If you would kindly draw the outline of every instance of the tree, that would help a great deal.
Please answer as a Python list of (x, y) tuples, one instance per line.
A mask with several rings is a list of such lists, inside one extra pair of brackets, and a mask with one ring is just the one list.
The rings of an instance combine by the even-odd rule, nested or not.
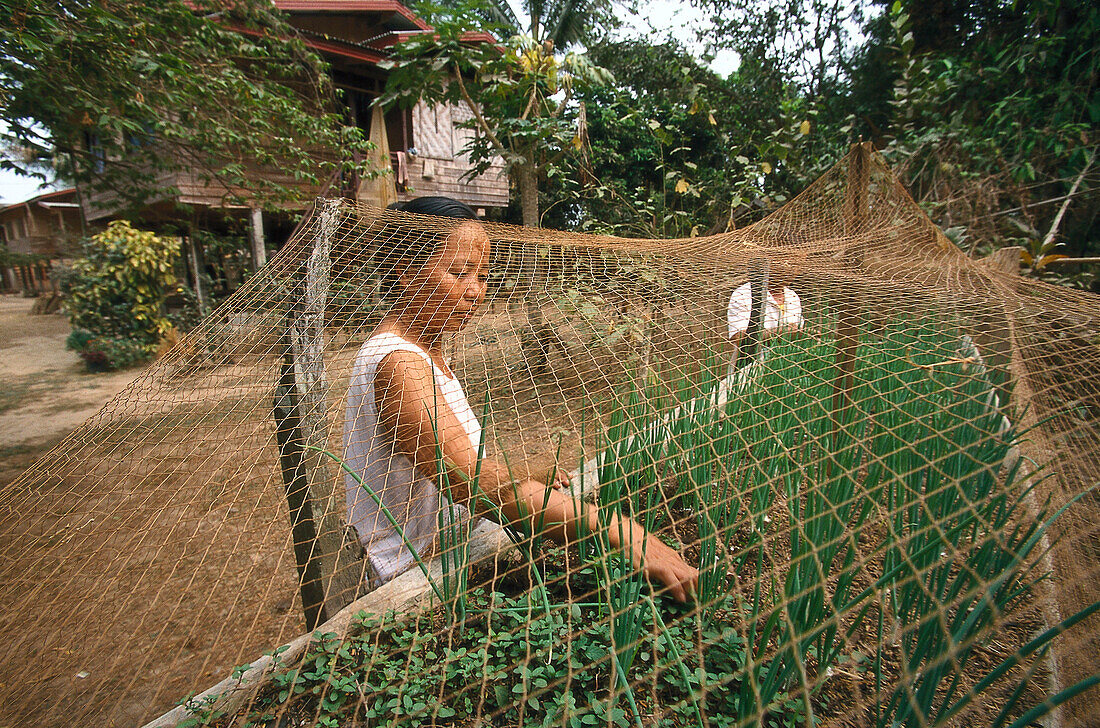
[[(1004, 245), (1022, 245), (1036, 251), (1064, 234), (1072, 253), (1089, 255), (1098, 252), (1095, 230), (1100, 205), (1090, 173), (1099, 141), (1095, 131), (1100, 121), (1100, 108), (1095, 81), (1100, 71), (1100, 9), (1079, 0), (1031, 0), (1025, 3), (941, 1), (942, 15), (930, 19), (921, 3), (893, 2), (881, 31), (872, 40), (891, 63), (893, 84), (879, 104), (889, 110), (885, 152), (910, 179), (914, 196), (970, 253), (979, 254)], [(854, 73), (854, 94), (875, 85), (875, 68)], [(1068, 203), (1069, 215), (1058, 215), (1063, 203)]]
[(844, 144), (819, 132), (817, 112), (791, 82), (749, 58), (727, 78), (720, 77), (674, 41), (655, 43), (643, 38), (598, 42), (589, 49), (589, 58), (612, 73), (615, 85), (588, 87), (577, 94), (586, 105), (588, 134), (591, 144), (588, 167), (553, 177), (555, 224), (643, 237), (677, 237), (717, 232), (754, 221), (800, 190), (822, 165), (835, 158)]
[[(418, 36), (395, 47), (383, 104), (411, 106), (421, 100), (430, 104), (443, 103), (467, 106), (473, 117), (469, 125), (476, 133), (466, 150), (474, 164), (473, 174), (483, 173), (499, 155), (519, 188), (523, 225), (539, 227), (539, 184), (569, 150), (579, 148), (582, 136), (566, 112), (578, 87), (609, 80), (605, 71), (592, 65), (585, 56), (575, 53), (559, 54), (551, 36), (514, 35), (503, 43), (471, 42), (471, 32), (483, 30), (486, 5), (463, 6), (432, 18), (436, 34)], [(572, 37), (578, 24), (562, 22), (551, 28), (565, 37)], [(536, 19), (543, 16), (534, 15), (531, 29), (546, 28)]]
[(850, 39), (852, 25), (862, 20), (861, 4), (850, 0), (694, 0), (694, 4), (711, 13), (712, 26), (707, 34), (713, 47), (734, 50), (743, 59), (781, 73), (799, 85), (812, 100), (830, 93), (843, 81), (846, 74), (847, 58), (851, 52)]
[[(603, 29), (616, 23), (609, 0), (553, 0), (546, 2), (539, 0), (523, 0), (522, 5), (528, 23), (523, 22), (507, 0), (487, 0), (482, 4), (472, 6), (472, 11), (482, 18), (491, 26), (505, 31), (508, 36), (525, 35), (540, 45), (548, 41), (556, 48), (564, 50), (571, 48), (577, 44), (590, 42)], [(463, 1), (447, 0), (442, 6), (454, 9), (462, 9)]]
[[(306, 49), (270, 3), (260, 0), (63, 0), (0, 0), (0, 123), (7, 125), (6, 141), (28, 151), (30, 159), (50, 158), (60, 173), (93, 190), (109, 191), (135, 207), (175, 191), (164, 186), (173, 172), (186, 170), (232, 199), (245, 197), (272, 203), (302, 195), (299, 185), (319, 183), (328, 170), (364, 144), (358, 130), (345, 127), (336, 111), (321, 59)], [(8, 156), (0, 166), (23, 174), (42, 176), (26, 159)], [(256, 173), (257, 167), (278, 168), (287, 182)]]
[(566, 225), (571, 219), (584, 228), (642, 237), (678, 237), (710, 228), (716, 199), (730, 199), (726, 164), (730, 158), (728, 130), (720, 126), (715, 111), (737, 107), (724, 81), (672, 41), (655, 45), (642, 38), (599, 42), (588, 50), (592, 60), (612, 73), (616, 83), (586, 89), (578, 95), (586, 107), (588, 137), (592, 145), (584, 168), (557, 177), (557, 225)]

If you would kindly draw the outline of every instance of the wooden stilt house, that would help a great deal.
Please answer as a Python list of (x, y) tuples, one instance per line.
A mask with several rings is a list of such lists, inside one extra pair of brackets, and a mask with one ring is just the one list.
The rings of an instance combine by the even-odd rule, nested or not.
[[(373, 103), (385, 86), (388, 71), (380, 66), (393, 45), (418, 33), (432, 32), (430, 26), (397, 0), (274, 0), (274, 4), (285, 12), (305, 43), (329, 62), (335, 86), (342, 90), (349, 121), (361, 127), (369, 137)], [(411, 109), (394, 109), (384, 115), (385, 133), (398, 201), (424, 195), (448, 195), (482, 211), (507, 206), (509, 186), (502, 162), (477, 177), (469, 178), (470, 162), (461, 152), (471, 131), (456, 126), (470, 116), (467, 109), (442, 106), (431, 108), (422, 103)], [(195, 175), (182, 171), (163, 181), (163, 187), (178, 190), (178, 196), (158, 202), (155, 207), (170, 215), (180, 204), (200, 208), (215, 214), (245, 216), (251, 212), (246, 208), (225, 203), (224, 190), (208, 187)], [(80, 196), (85, 219), (92, 224), (110, 219), (118, 211), (109, 195), (90, 193)], [(340, 193), (353, 197), (361, 188), (358, 180), (342, 180)], [(255, 227), (258, 216), (252, 210), (250, 223)], [(484, 41), (493, 42), (492, 36), (485, 34)]]

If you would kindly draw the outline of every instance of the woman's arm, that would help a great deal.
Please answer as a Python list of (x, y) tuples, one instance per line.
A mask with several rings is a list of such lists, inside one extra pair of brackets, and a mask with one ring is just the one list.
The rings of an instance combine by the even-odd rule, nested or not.
[[(438, 475), (441, 451), (450, 498), (471, 506), (471, 484), (478, 467), (477, 455), (462, 425), (446, 403), (435, 384), (432, 368), (421, 356), (411, 352), (396, 351), (386, 356), (380, 364), (374, 382), (376, 405), (381, 424), (394, 434), (396, 451), (406, 454), (420, 472), (433, 479)], [(514, 481), (504, 466), (489, 458), (483, 458), (477, 483), (478, 495), (493, 503), (508, 522), (524, 525), (530, 533), (540, 524), (542, 533), (560, 543), (568, 544), (578, 539), (581, 534), (594, 532), (601, 528), (599, 510), (535, 480)], [(673, 550), (629, 518), (611, 515), (608, 532), (612, 548), (628, 548), (636, 566), (643, 568), (648, 577), (665, 585), (676, 599), (686, 601), (694, 591), (699, 574)]]

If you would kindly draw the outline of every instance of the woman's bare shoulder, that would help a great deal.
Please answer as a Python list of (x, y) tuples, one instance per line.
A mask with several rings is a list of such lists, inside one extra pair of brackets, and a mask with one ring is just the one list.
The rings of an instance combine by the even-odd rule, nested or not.
[(431, 383), (433, 379), (432, 365), (423, 354), (406, 349), (398, 349), (385, 354), (380, 361), (377, 370), (376, 378), (384, 382), (388, 382), (403, 389), (410, 385), (415, 386)]

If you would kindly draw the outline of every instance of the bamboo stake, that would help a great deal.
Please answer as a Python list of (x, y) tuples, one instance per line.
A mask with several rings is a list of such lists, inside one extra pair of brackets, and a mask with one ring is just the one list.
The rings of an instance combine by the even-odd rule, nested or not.
[(751, 301), (749, 323), (745, 332), (743, 343), (738, 347), (737, 358), (735, 368), (742, 367), (747, 363), (755, 360), (762, 350), (769, 282), (770, 266), (766, 258), (750, 261), (750, 295)]
[(307, 446), (328, 450), (329, 430), (327, 408), (328, 385), (324, 360), (324, 320), (330, 274), (330, 246), (338, 225), (341, 202), (337, 200), (322, 200), (317, 203), (318, 229), (299, 290), (289, 298), (295, 302), (287, 317), (282, 372), (275, 410), (277, 432), (280, 436), (280, 465), (291, 515), (295, 550), (307, 626), (311, 628), (337, 612), (353, 599), (357, 589), (361, 571), (353, 565), (354, 555), (344, 547), (345, 535), (340, 516), (342, 499), (341, 478), (316, 451), (309, 451)]
[(1061, 258), (1047, 262), (1045, 265), (1062, 265), (1085, 264), (1093, 264), (1100, 263), (1100, 257), (1082, 257), (1076, 258), (1070, 257), (1068, 258)]

